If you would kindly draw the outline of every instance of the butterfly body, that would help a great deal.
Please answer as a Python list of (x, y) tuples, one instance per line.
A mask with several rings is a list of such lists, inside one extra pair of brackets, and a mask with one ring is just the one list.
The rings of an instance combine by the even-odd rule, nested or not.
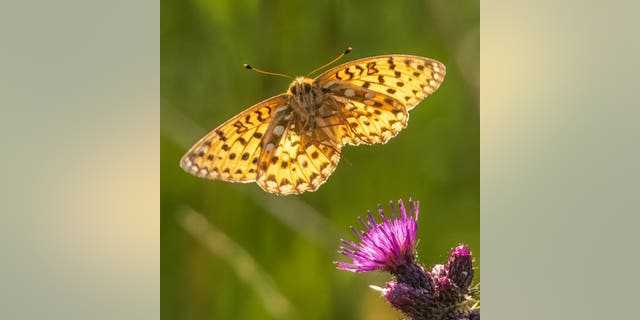
[(331, 69), (314, 79), (303, 77), (296, 77), (285, 93), (263, 101), (237, 115), (215, 129), (195, 144), (181, 160), (181, 167), (186, 171), (202, 178), (217, 179), (234, 182), (256, 182), (266, 191), (278, 194), (297, 194), (307, 191), (315, 191), (335, 169), (340, 158), (340, 149), (345, 145), (385, 143), (407, 125), (408, 111), (423, 99), (437, 89), (444, 78), (445, 68), (441, 62), (422, 57), (405, 55), (386, 55), (352, 61)]
[(290, 95), (289, 105), (293, 113), (295, 129), (302, 133), (311, 133), (315, 128), (316, 120), (320, 114), (322, 105), (325, 103), (326, 96), (322, 89), (314, 85), (311, 78), (297, 77), (290, 86), (288, 92)]

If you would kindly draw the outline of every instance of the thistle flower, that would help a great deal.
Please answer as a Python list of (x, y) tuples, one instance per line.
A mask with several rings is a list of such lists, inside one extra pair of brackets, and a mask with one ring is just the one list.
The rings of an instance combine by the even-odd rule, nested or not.
[(464, 245), (460, 245), (453, 249), (447, 265), (445, 266), (446, 276), (450, 279), (462, 290), (468, 289), (473, 279), (473, 270), (471, 253), (468, 247)]
[(401, 199), (398, 203), (401, 216), (397, 217), (393, 201), (391, 207), (393, 215), (393, 220), (388, 220), (383, 211), (382, 206), (377, 206), (382, 222), (378, 224), (369, 210), (366, 222), (359, 217), (359, 221), (366, 230), (362, 233), (353, 227), (350, 227), (360, 240), (360, 244), (340, 239), (347, 247), (341, 247), (339, 252), (352, 259), (352, 263), (342, 262), (336, 262), (339, 269), (354, 272), (366, 272), (376, 270), (391, 271), (401, 266), (413, 263), (416, 254), (415, 250), (418, 212), (419, 208), (417, 202), (409, 201), (410, 209), (409, 215)]
[(470, 287), (473, 279), (473, 261), (471, 252), (467, 246), (462, 244), (453, 248), (446, 265), (435, 265), (430, 273), (423, 266), (416, 262), (416, 244), (418, 209), (418, 203), (410, 200), (408, 214), (403, 202), (399, 199), (400, 218), (396, 214), (394, 205), (391, 201), (392, 220), (387, 219), (381, 207), (378, 211), (382, 222), (378, 223), (369, 210), (367, 220), (358, 219), (366, 231), (359, 232), (356, 228), (351, 228), (360, 240), (359, 244), (340, 239), (347, 247), (341, 247), (339, 252), (350, 258), (352, 262), (334, 262), (340, 270), (355, 272), (365, 272), (377, 270), (390, 272), (396, 280), (387, 283), (385, 288), (369, 286), (381, 293), (393, 307), (406, 314), (410, 319), (441, 320), (480, 320), (480, 311), (472, 306), (475, 301), (471, 298), (472, 294)]

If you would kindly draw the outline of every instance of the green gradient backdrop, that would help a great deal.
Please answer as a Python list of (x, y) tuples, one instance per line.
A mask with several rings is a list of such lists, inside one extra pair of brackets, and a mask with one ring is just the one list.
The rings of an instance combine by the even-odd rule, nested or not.
[[(459, 3), (440, 1), (405, 1), (392, 4), (387, 1), (350, 2), (342, 1), (186, 1), (162, 0), (161, 8), (161, 312), (164, 319), (260, 319), (276, 317), (266, 309), (256, 286), (240, 280), (246, 267), (240, 259), (224, 260), (227, 244), (211, 248), (190, 235), (178, 222), (179, 212), (187, 206), (204, 216), (208, 222), (246, 252), (271, 280), (274, 287), (291, 305), (289, 318), (322, 319), (380, 319), (399, 317), (368, 285), (382, 285), (390, 278), (385, 274), (352, 274), (336, 270), (330, 262), (341, 258), (336, 253), (340, 237), (354, 238), (347, 227), (380, 202), (412, 197), (421, 201), (418, 250), (421, 260), (429, 266), (446, 259), (449, 249), (462, 241), (470, 245), (479, 264), (479, 3), (475, 1)], [(198, 179), (185, 173), (178, 166), (179, 158), (201, 136), (233, 115), (257, 102), (286, 90), (290, 80), (257, 74), (243, 69), (241, 64), (249, 63), (259, 68), (296, 75), (305, 74), (328, 61), (350, 45), (355, 50), (342, 61), (375, 55), (393, 53), (415, 54), (441, 60), (447, 67), (447, 75), (440, 89), (411, 112), (409, 126), (387, 144), (344, 148), (342, 161), (328, 181), (316, 192), (299, 196), (279, 197), (264, 193), (256, 184), (241, 185)]]

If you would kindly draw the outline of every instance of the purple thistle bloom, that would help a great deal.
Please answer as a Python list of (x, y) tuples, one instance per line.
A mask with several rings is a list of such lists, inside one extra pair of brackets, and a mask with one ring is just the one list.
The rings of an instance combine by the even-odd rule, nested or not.
[(339, 269), (354, 272), (366, 272), (375, 270), (392, 271), (400, 266), (413, 263), (416, 254), (415, 250), (419, 204), (409, 199), (410, 210), (408, 215), (403, 202), (399, 199), (400, 218), (397, 217), (393, 202), (390, 204), (393, 216), (392, 220), (387, 219), (380, 205), (378, 209), (382, 222), (377, 222), (369, 210), (366, 222), (359, 217), (360, 222), (366, 230), (362, 233), (353, 227), (350, 227), (360, 240), (359, 244), (341, 239), (347, 247), (341, 247), (339, 252), (352, 259), (352, 262), (335, 262)]
[(480, 320), (480, 311), (475, 306), (476, 299), (472, 296), (478, 291), (470, 287), (474, 275), (472, 254), (468, 247), (462, 244), (452, 249), (450, 257), (445, 265), (437, 264), (429, 272), (415, 260), (416, 254), (415, 250), (417, 229), (418, 203), (410, 200), (409, 214), (402, 201), (399, 199), (400, 217), (397, 216), (392, 201), (391, 206), (393, 215), (392, 220), (387, 219), (379, 205), (379, 213), (382, 221), (378, 223), (369, 210), (367, 220), (359, 219), (366, 231), (361, 232), (352, 227), (353, 232), (359, 237), (360, 244), (340, 239), (348, 247), (341, 247), (339, 252), (351, 258), (352, 262), (333, 262), (342, 270), (353, 272), (365, 272), (379, 270), (391, 273), (396, 281), (388, 282), (385, 289), (370, 285), (372, 289), (379, 291), (393, 307), (401, 311), (412, 320), (426, 319), (431, 320)]
[(451, 279), (461, 290), (466, 290), (470, 286), (473, 279), (473, 270), (471, 253), (468, 247), (464, 245), (460, 245), (453, 249), (450, 257), (445, 269), (447, 273), (447, 277)]

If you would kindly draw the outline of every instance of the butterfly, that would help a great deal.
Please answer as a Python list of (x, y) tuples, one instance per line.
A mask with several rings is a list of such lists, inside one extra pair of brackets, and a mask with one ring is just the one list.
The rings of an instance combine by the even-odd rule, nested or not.
[[(236, 115), (200, 139), (181, 159), (180, 166), (186, 171), (198, 177), (243, 183), (256, 182), (263, 190), (280, 195), (298, 194), (308, 191), (315, 191), (323, 184), (335, 169), (341, 157), (341, 148), (346, 145), (385, 143), (406, 127), (409, 116), (408, 111), (439, 88), (445, 76), (445, 67), (441, 62), (424, 57), (400, 54), (389, 54), (359, 59), (332, 68), (313, 79), (306, 77), (296, 77), (285, 93), (264, 100)], [(330, 64), (349, 52), (350, 48), (334, 60)]]

